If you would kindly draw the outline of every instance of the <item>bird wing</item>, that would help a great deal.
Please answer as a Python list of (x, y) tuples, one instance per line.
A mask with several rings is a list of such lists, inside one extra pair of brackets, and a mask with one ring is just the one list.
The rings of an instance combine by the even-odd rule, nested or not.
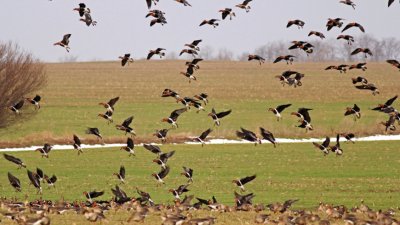
[(152, 4), (152, 0), (146, 0), (147, 5), (150, 10)]
[(365, 30), (363, 26), (361, 24), (357, 23), (354, 25), (359, 28), (362, 32), (365, 32)]
[(109, 100), (108, 105), (112, 107), (116, 104), (115, 103), (119, 100), (119, 97), (115, 97), (115, 98)]
[(188, 110), (186, 108), (182, 108), (180, 109), (175, 110), (170, 114), (170, 118), (174, 120), (176, 120), (179, 116), (180, 115), (184, 112)]
[(360, 108), (355, 104), (354, 105), (353, 110), (357, 112), (360, 112)]
[(339, 139), (340, 141), (340, 136), (338, 133), (336, 137), (336, 142), (338, 146), (340, 146)]
[(209, 203), (207, 200), (199, 198), (196, 197), (197, 200), (201, 203), (205, 205), (208, 205)]
[(390, 5), (396, 0), (389, 0), (388, 3), (388, 7), (392, 6)]
[(203, 20), (201, 24), (198, 26), (202, 26), (206, 24), (207, 24), (208, 21), (204, 20)]
[(279, 62), (284, 58), (280, 56), (276, 58), (273, 63), (275, 63)]
[(134, 142), (132, 138), (128, 138), (127, 141), (127, 146), (131, 149), (135, 148), (134, 147)]
[(34, 101), (39, 102), (41, 100), (41, 96), (37, 95), (33, 98)]
[(398, 95), (397, 95), (392, 98), (386, 101), (385, 105), (387, 106), (391, 106), (393, 103), (398, 97)]
[(163, 167), (161, 170), (158, 174), (158, 175), (161, 179), (165, 178), (168, 174), (170, 170), (170, 167), (168, 166), (166, 166), (165, 169)]
[(125, 179), (125, 168), (126, 167), (122, 166), (121, 165), (119, 173), (123, 179), (124, 177)]
[(192, 42), (192, 46), (193, 45), (197, 46), (201, 41), (202, 43), (202, 40), (196, 40)]
[(27, 170), (28, 177), (32, 184), (37, 188), (41, 187), (40, 186), (40, 183), (38, 178), (29, 170)]
[(24, 100), (20, 100), (17, 104), (14, 105), (14, 108), (19, 109), (21, 109), (24, 104)]
[(329, 145), (330, 143), (330, 138), (328, 137), (327, 136), (325, 140), (322, 144), (322, 147), (323, 145), (326, 149)]
[(63, 36), (62, 43), (64, 43), (68, 45), (69, 41), (69, 39), (71, 36), (71, 34), (66, 34)]
[(228, 110), (228, 111), (221, 112), (216, 114), (217, 118), (222, 118), (228, 115), (232, 112), (232, 110)]
[(130, 123), (131, 124), (134, 117), (132, 116), (128, 118), (123, 121), (122, 126), (127, 127), (129, 127)]
[(160, 148), (157, 146), (149, 144), (144, 144), (143, 147), (148, 150), (155, 154), (158, 154), (162, 152)]
[(77, 137), (74, 133), (73, 137), (74, 143), (78, 145), (79, 147), (81, 145), (81, 141), (78, 136)]
[(253, 0), (245, 0), (243, 3), (243, 5), (246, 5), (252, 1)]
[(203, 59), (201, 58), (196, 58), (192, 60), (192, 64), (196, 64), (201, 61), (203, 61)]
[(3, 154), (4, 158), (8, 160), (9, 161), (13, 162), (13, 163), (21, 165), (22, 163), (22, 161), (18, 158), (15, 157), (11, 155), (5, 154)]
[(256, 175), (251, 175), (253, 176), (248, 176), (244, 178), (240, 179), (240, 181), (243, 185), (255, 179), (256, 177)]
[(147, 60), (151, 59), (154, 54), (154, 52), (152, 51), (150, 51), (147, 57)]
[(354, 50), (351, 54), (352, 55), (358, 54), (358, 53), (362, 52), (362, 49), (360, 48), (358, 48)]
[(286, 27), (288, 28), (294, 24), (294, 21), (289, 21)]
[(14, 186), (15, 185), (19, 187), (20, 187), (20, 181), (17, 177), (13, 176), (9, 171), (8, 174), (8, 179), (10, 183)]
[(400, 63), (396, 60), (386, 60), (386, 62), (395, 66), (396, 66), (400, 65)]
[(96, 192), (97, 191), (93, 191), (89, 193), (91, 198), (95, 198), (103, 195), (104, 193), (104, 191)]
[(222, 12), (222, 19), (224, 20), (229, 14), (229, 12), (225, 10), (225, 11)]
[(43, 171), (39, 168), (37, 168), (36, 171), (39, 176), (39, 177), (43, 178), (44, 176), (44, 175)]
[(194, 70), (192, 66), (189, 66), (187, 69), (186, 73), (190, 75), (192, 75), (194, 72)]
[(171, 152), (161, 154), (160, 156), (160, 160), (163, 161), (165, 160), (163, 159), (168, 159), (174, 155), (175, 153), (175, 151), (171, 151)]
[(353, 26), (352, 24), (347, 24), (343, 30), (342, 29), (342, 33), (347, 30)]
[(199, 138), (199, 139), (204, 140), (212, 131), (212, 129), (210, 128), (208, 129), (201, 134)]

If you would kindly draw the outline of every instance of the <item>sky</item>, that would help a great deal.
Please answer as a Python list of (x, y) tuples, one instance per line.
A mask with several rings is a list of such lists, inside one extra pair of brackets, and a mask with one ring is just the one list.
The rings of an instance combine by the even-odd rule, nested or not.
[[(150, 28), (150, 18), (144, 18), (148, 11), (146, 0), (115, 0), (111, 1), (103, 0), (1, 0), (0, 15), (0, 25), (1, 29), (0, 42), (12, 41), (41, 60), (47, 62), (56, 62), (64, 60), (70, 57), (77, 57), (77, 61), (112, 60), (117, 60), (118, 56), (131, 52), (134, 59), (145, 58), (149, 50), (161, 47), (166, 48), (167, 52), (180, 52), (184, 45), (196, 39), (203, 39), (199, 47), (210, 46), (215, 49), (227, 48), (239, 56), (242, 52), (253, 52), (256, 48), (273, 41), (285, 40), (289, 42), (293, 40), (311, 40), (316, 37), (306, 37), (310, 30), (322, 31), (328, 37), (336, 37), (340, 32), (336, 29), (327, 33), (325, 26), (328, 18), (346, 18), (345, 22), (358, 22), (365, 27), (366, 33), (377, 38), (394, 37), (399, 37), (400, 5), (397, 0), (389, 9), (387, 5), (387, 0), (353, 0), (357, 5), (355, 10), (351, 7), (339, 3), (339, 0), (253, 0), (250, 4), (252, 10), (248, 13), (234, 6), (242, 0), (187, 0), (193, 7), (186, 7), (172, 0), (162, 0), (152, 9), (159, 9), (165, 12), (168, 24), (162, 26), (158, 24)], [(237, 15), (231, 20), (221, 21), (219, 27), (215, 29), (210, 26), (198, 27), (202, 20), (215, 18), (222, 19), (218, 11), (224, 8), (233, 8)], [(93, 19), (98, 22), (97, 26), (88, 27), (81, 21), (77, 11), (72, 11), (80, 2), (84, 2), (91, 10)], [(62, 48), (52, 44), (61, 40), (63, 35), (71, 32), (70, 46), (71, 50), (69, 54)], [(287, 21), (292, 19), (301, 19), (306, 23), (303, 30), (295, 27), (286, 28)], [(360, 30), (354, 29), (346, 33), (352, 35), (360, 35)]]

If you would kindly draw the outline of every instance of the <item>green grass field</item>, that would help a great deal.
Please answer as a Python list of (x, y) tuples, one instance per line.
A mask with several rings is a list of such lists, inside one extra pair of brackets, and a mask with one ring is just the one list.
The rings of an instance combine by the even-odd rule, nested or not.
[[(255, 203), (268, 203), (296, 198), (301, 199), (295, 206), (301, 208), (313, 208), (320, 202), (343, 204), (350, 207), (356, 205), (363, 199), (371, 207), (378, 209), (399, 207), (400, 191), (400, 182), (398, 175), (400, 171), (399, 150), (396, 142), (361, 142), (354, 144), (343, 144), (344, 154), (341, 158), (332, 154), (325, 157), (311, 143), (303, 144), (281, 144), (275, 149), (270, 145), (255, 146), (251, 144), (235, 145), (206, 145), (205, 147), (188, 145), (162, 145), (163, 152), (175, 150), (176, 154), (170, 160), (171, 171), (165, 180), (166, 186), (157, 187), (155, 179), (150, 174), (159, 171), (159, 166), (151, 162), (156, 156), (141, 147), (136, 148), (137, 157), (133, 158), (117, 148), (85, 150), (85, 154), (78, 156), (73, 150), (51, 152), (49, 159), (41, 158), (39, 152), (20, 152), (11, 154), (24, 160), (30, 170), (35, 170), (37, 166), (49, 175), (56, 174), (59, 178), (55, 189), (44, 189), (42, 198), (47, 199), (85, 200), (82, 191), (96, 190), (105, 190), (104, 200), (111, 199), (111, 188), (120, 183), (112, 174), (118, 171), (120, 166), (125, 165), (127, 172), (127, 183), (120, 186), (130, 195), (136, 195), (135, 187), (148, 191), (156, 202), (172, 203), (173, 197), (167, 190), (186, 183), (186, 178), (180, 175), (183, 166), (194, 168), (194, 183), (190, 186), (191, 194), (203, 198), (211, 198), (214, 194), (221, 203), (233, 205), (233, 192), (238, 189), (231, 183), (232, 179), (257, 174), (257, 179), (247, 186), (248, 191), (256, 194)], [(29, 181), (25, 169), (18, 170), (15, 165), (1, 158), (0, 185), (1, 196), (23, 199), (26, 194), (30, 200), (39, 197), (33, 187), (28, 185)], [(23, 191), (17, 194), (8, 183), (6, 174), (9, 170), (22, 181)]]
[[(42, 95), (42, 108), (32, 120), (20, 122), (8, 128), (0, 130), (0, 146), (15, 146), (40, 145), (46, 142), (53, 143), (68, 143), (74, 133), (85, 139), (84, 142), (91, 143), (96, 140), (84, 134), (86, 127), (98, 127), (108, 142), (122, 142), (126, 139), (112, 126), (96, 115), (105, 111), (98, 103), (106, 101), (116, 96), (120, 96), (120, 100), (115, 106), (114, 123), (120, 123), (131, 115), (136, 116), (133, 123), (138, 135), (137, 140), (148, 141), (156, 141), (151, 135), (154, 130), (170, 127), (160, 122), (162, 118), (168, 116), (172, 110), (183, 107), (171, 98), (161, 98), (160, 95), (165, 88), (170, 88), (187, 97), (204, 92), (209, 94), (210, 104), (205, 107), (207, 111), (196, 114), (193, 110), (182, 115), (179, 119), (180, 128), (169, 133), (172, 141), (179, 138), (198, 135), (203, 131), (213, 126), (212, 121), (206, 114), (213, 106), (218, 111), (232, 109), (234, 113), (223, 119), (221, 126), (212, 133), (213, 137), (235, 138), (235, 131), (242, 126), (255, 131), (260, 125), (270, 130), (278, 137), (320, 137), (334, 134), (340, 131), (353, 132), (360, 136), (383, 133), (383, 126), (378, 123), (387, 120), (386, 116), (368, 109), (384, 102), (398, 93), (400, 77), (397, 71), (385, 63), (369, 63), (367, 72), (353, 71), (343, 74), (323, 70), (329, 63), (319, 64), (315, 63), (297, 64), (290, 66), (283, 64), (265, 64), (261, 66), (251, 62), (201, 62), (201, 68), (197, 73), (198, 81), (190, 84), (179, 72), (185, 69), (183, 61), (138, 61), (123, 69), (118, 62), (56, 64), (47, 64), (48, 83), (46, 88), (38, 94)], [(307, 134), (302, 130), (294, 127), (298, 122), (289, 112), (296, 111), (298, 107), (309, 107), (315, 109), (310, 113), (316, 130)], [(282, 87), (275, 76), (288, 69), (305, 73), (302, 88)], [(365, 76), (370, 82), (375, 84), (380, 88), (381, 94), (376, 96), (367, 91), (361, 91), (354, 88), (350, 78), (361, 75)], [(361, 107), (363, 118), (354, 124), (352, 118), (343, 116), (345, 108), (355, 103)], [(283, 113), (284, 120), (278, 123), (273, 115), (266, 109), (285, 103), (294, 104)], [(31, 112), (30, 108), (25, 108), (25, 112)], [(398, 106), (397, 102), (393, 105)]]

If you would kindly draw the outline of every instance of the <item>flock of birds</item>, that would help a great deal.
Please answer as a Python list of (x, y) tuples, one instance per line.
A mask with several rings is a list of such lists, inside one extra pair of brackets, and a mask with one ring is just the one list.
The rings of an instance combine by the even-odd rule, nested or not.
[[(94, 199), (103, 195), (105, 191), (85, 191), (83, 194), (87, 200), (85, 203), (68, 203), (64, 202), (57, 205), (49, 201), (36, 201), (27, 204), (1, 201), (2, 207), (6, 206), (12, 212), (4, 215), (22, 224), (51, 224), (45, 213), (54, 212), (61, 213), (65, 211), (74, 210), (82, 214), (90, 221), (105, 220), (103, 212), (111, 208), (126, 206), (135, 211), (129, 221), (143, 221), (148, 213), (166, 208), (168, 213), (163, 213), (163, 224), (212, 224), (216, 221), (214, 217), (200, 218), (189, 218), (181, 213), (187, 210), (200, 209), (204, 204), (211, 210), (223, 211), (240, 210), (254, 210), (259, 212), (265, 209), (264, 205), (253, 205), (252, 200), (254, 193), (240, 194), (234, 191), (235, 205), (234, 209), (217, 202), (214, 196), (211, 200), (196, 198), (199, 202), (192, 204), (193, 195), (182, 198), (183, 194), (189, 191), (188, 187), (193, 184), (193, 169), (183, 166), (182, 175), (187, 178), (187, 182), (174, 189), (169, 190), (174, 198), (174, 205), (168, 206), (154, 203), (149, 194), (137, 188), (138, 198), (130, 197), (117, 185), (111, 191), (115, 197), (110, 201), (95, 201)], [(153, 135), (165, 143), (169, 130), (179, 128), (177, 121), (180, 116), (194, 107), (197, 113), (205, 110), (209, 97), (207, 93), (201, 93), (192, 97), (182, 97), (174, 90), (167, 88), (162, 92), (161, 97), (172, 97), (184, 107), (175, 110), (161, 121), (171, 124), (171, 128), (158, 130)], [(269, 219), (268, 215), (260, 214), (255, 218), (257, 223), (279, 224), (306, 224), (310, 221), (320, 221), (319, 224), (329, 224), (330, 221), (318, 219), (316, 215), (310, 215), (305, 212), (291, 215), (285, 214), (296, 200), (288, 200), (282, 204), (278, 203), (266, 205), (272, 212), (281, 214), (285, 219), (285, 223), (280, 223)], [(160, 172), (152, 174), (158, 185), (165, 184), (165, 179), (171, 171), (167, 161), (174, 156), (175, 151), (163, 152), (159, 146), (145, 143), (143, 147), (156, 155), (154, 162), (160, 166)], [(197, 58), (202, 40), (196, 40), (186, 45), (179, 55), (188, 54), (194, 59), (185, 63), (186, 71), (181, 73), (189, 82), (198, 80), (194, 74), (200, 68), (199, 64), (203, 59)], [(255, 144), (261, 144), (263, 140), (269, 141), (276, 148), (276, 140), (272, 132), (260, 126), (260, 137), (253, 131), (242, 128), (236, 132), (237, 137)], [(382, 122), (387, 132), (396, 130), (395, 124), (396, 120), (400, 122), (400, 113), (392, 106), (398, 95), (372, 109), (389, 115), (388, 121)], [(314, 142), (313, 145), (325, 155), (332, 152), (339, 156), (343, 154), (340, 144), (340, 136), (354, 143), (355, 134), (351, 133), (339, 133), (333, 146), (328, 136), (322, 144)], [(48, 176), (39, 167), (34, 171), (27, 169), (27, 174), (31, 184), (37, 189), (37, 194), (42, 194), (42, 182), (47, 183), (49, 187), (55, 187), (57, 176)], [(115, 128), (129, 135), (125, 146), (120, 148), (130, 156), (135, 156), (135, 147), (134, 138), (136, 134), (135, 130), (131, 127), (134, 117), (130, 116)], [(302, 86), (302, 79), (305, 75), (295, 71), (287, 70), (277, 77), (283, 85), (298, 87)], [(311, 123), (310, 108), (300, 108), (295, 112), (290, 113), (299, 118), (299, 128), (303, 128), (307, 132), (314, 129)], [(120, 97), (115, 97), (106, 102), (98, 103), (107, 111), (97, 115), (109, 124), (114, 122), (112, 117), (115, 111), (115, 106)], [(84, 3), (80, 3), (78, 8), (72, 9), (78, 12), (82, 22), (89, 26), (94, 26), (98, 23), (92, 19), (91, 11)], [(41, 96), (23, 99), (8, 108), (17, 115), (27, 101), (34, 106), (36, 110), (40, 109)], [(357, 84), (356, 89), (371, 90), (374, 95), (380, 92), (374, 84), (368, 82), (366, 78), (359, 76), (351, 79), (353, 84)], [(336, 213), (342, 218), (355, 224), (357, 217), (353, 216), (346, 209), (324, 205), (329, 215)], [(367, 70), (366, 61), (352, 65), (331, 65), (325, 70), (337, 70), (341, 73), (354, 69)], [(304, 41), (293, 41), (288, 50), (300, 49), (308, 55), (314, 53), (314, 47), (311, 43)], [(158, 23), (162, 25), (167, 23), (164, 11), (152, 9), (145, 17), (155, 17), (150, 23), (151, 27)], [(231, 114), (232, 110), (218, 111), (213, 108), (208, 115), (213, 121), (214, 126), (221, 126), (221, 119)], [(232, 181), (242, 192), (246, 192), (244, 185), (254, 180), (256, 174)], [(361, 119), (361, 110), (355, 103), (354, 106), (346, 108), (344, 116), (354, 115), (354, 120)], [(33, 222), (19, 213), (27, 209), (34, 211), (40, 211), (42, 216)], [(11, 186), (18, 192), (22, 191), (21, 181), (9, 171), (8, 178)], [(292, 104), (284, 104), (268, 110), (274, 114), (279, 122), (282, 118), (282, 112)], [(326, 26), (328, 31), (335, 27), (342, 28), (344, 18), (328, 19)], [(17, 165), (19, 169), (26, 166), (22, 160), (9, 154), (3, 154), (5, 159)], [(232, 20), (237, 14), (230, 8), (226, 8), (219, 11), (222, 15), (222, 20), (228, 19)], [(42, 158), (48, 158), (53, 147), (46, 142), (43, 147), (36, 150), (40, 153)], [(161, 58), (165, 56), (165, 48), (157, 48), (148, 52), (147, 61), (156, 55)], [(54, 44), (65, 48), (68, 53), (70, 51), (69, 42), (72, 34), (66, 34), (61, 41)], [(73, 146), (79, 155), (83, 152), (81, 146), (83, 141), (74, 133), (73, 138)], [(379, 215), (382, 220), (392, 221), (390, 224), (398, 224), (389, 213), (374, 212), (375, 220)], [(296, 57), (292, 55), (283, 55), (276, 58), (273, 63), (284, 61), (290, 66)], [(350, 55), (364, 54), (365, 58), (374, 54), (369, 48), (357, 48)], [(209, 128), (193, 140), (204, 145), (207, 137), (213, 130)], [(364, 26), (356, 22), (351, 22), (344, 27), (342, 32), (352, 28), (358, 28), (361, 32), (365, 32)], [(119, 57), (121, 61), (121, 66), (126, 66), (134, 61), (130, 53)], [(118, 173), (114, 173), (121, 185), (125, 183), (125, 167), (121, 166)], [(287, 27), (296, 26), (301, 30), (305, 25), (304, 21), (297, 19), (288, 21)], [(86, 130), (87, 134), (94, 135), (100, 140), (104, 139), (97, 127), (91, 127)], [(209, 25), (217, 28), (219, 19), (209, 19), (201, 22), (200, 26)], [(251, 0), (246, 0), (242, 3), (235, 6), (249, 13)], [(354, 37), (347, 35), (338, 35), (337, 40), (344, 39), (350, 46), (355, 42)], [(248, 55), (248, 61), (257, 60), (261, 66), (266, 60), (260, 55)], [(324, 40), (325, 35), (318, 31), (311, 31), (308, 36), (314, 35)], [(386, 61), (400, 70), (400, 65), (398, 61), (391, 59)], [(158, 0), (146, 0), (149, 9), (157, 4)], [(357, 6), (350, 0), (339, 1), (354, 8)], [(185, 0), (174, 0), (186, 6), (192, 5)], [(372, 212), (369, 208), (362, 213), (368, 213)], [(389, 0), (389, 7), (395, 0)], [(294, 222), (300, 219), (305, 223)]]

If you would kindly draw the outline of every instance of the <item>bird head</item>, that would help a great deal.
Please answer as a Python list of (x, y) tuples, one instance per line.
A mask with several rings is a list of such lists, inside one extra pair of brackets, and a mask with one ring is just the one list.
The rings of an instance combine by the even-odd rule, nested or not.
[(295, 112), (292, 112), (291, 115), (298, 116), (299, 116), (299, 113)]
[(104, 103), (99, 103), (99, 105), (106, 106), (108, 104)]
[(168, 122), (169, 120), (169, 118), (164, 118), (160, 121), (163, 122)]
[(157, 174), (153, 173), (154, 174), (150, 174), (152, 175), (150, 176), (157, 177)]
[(272, 111), (272, 112), (276, 109), (270, 108), (269, 108), (268, 111)]
[(159, 164), (160, 163), (159, 159), (154, 159), (152, 162)]

